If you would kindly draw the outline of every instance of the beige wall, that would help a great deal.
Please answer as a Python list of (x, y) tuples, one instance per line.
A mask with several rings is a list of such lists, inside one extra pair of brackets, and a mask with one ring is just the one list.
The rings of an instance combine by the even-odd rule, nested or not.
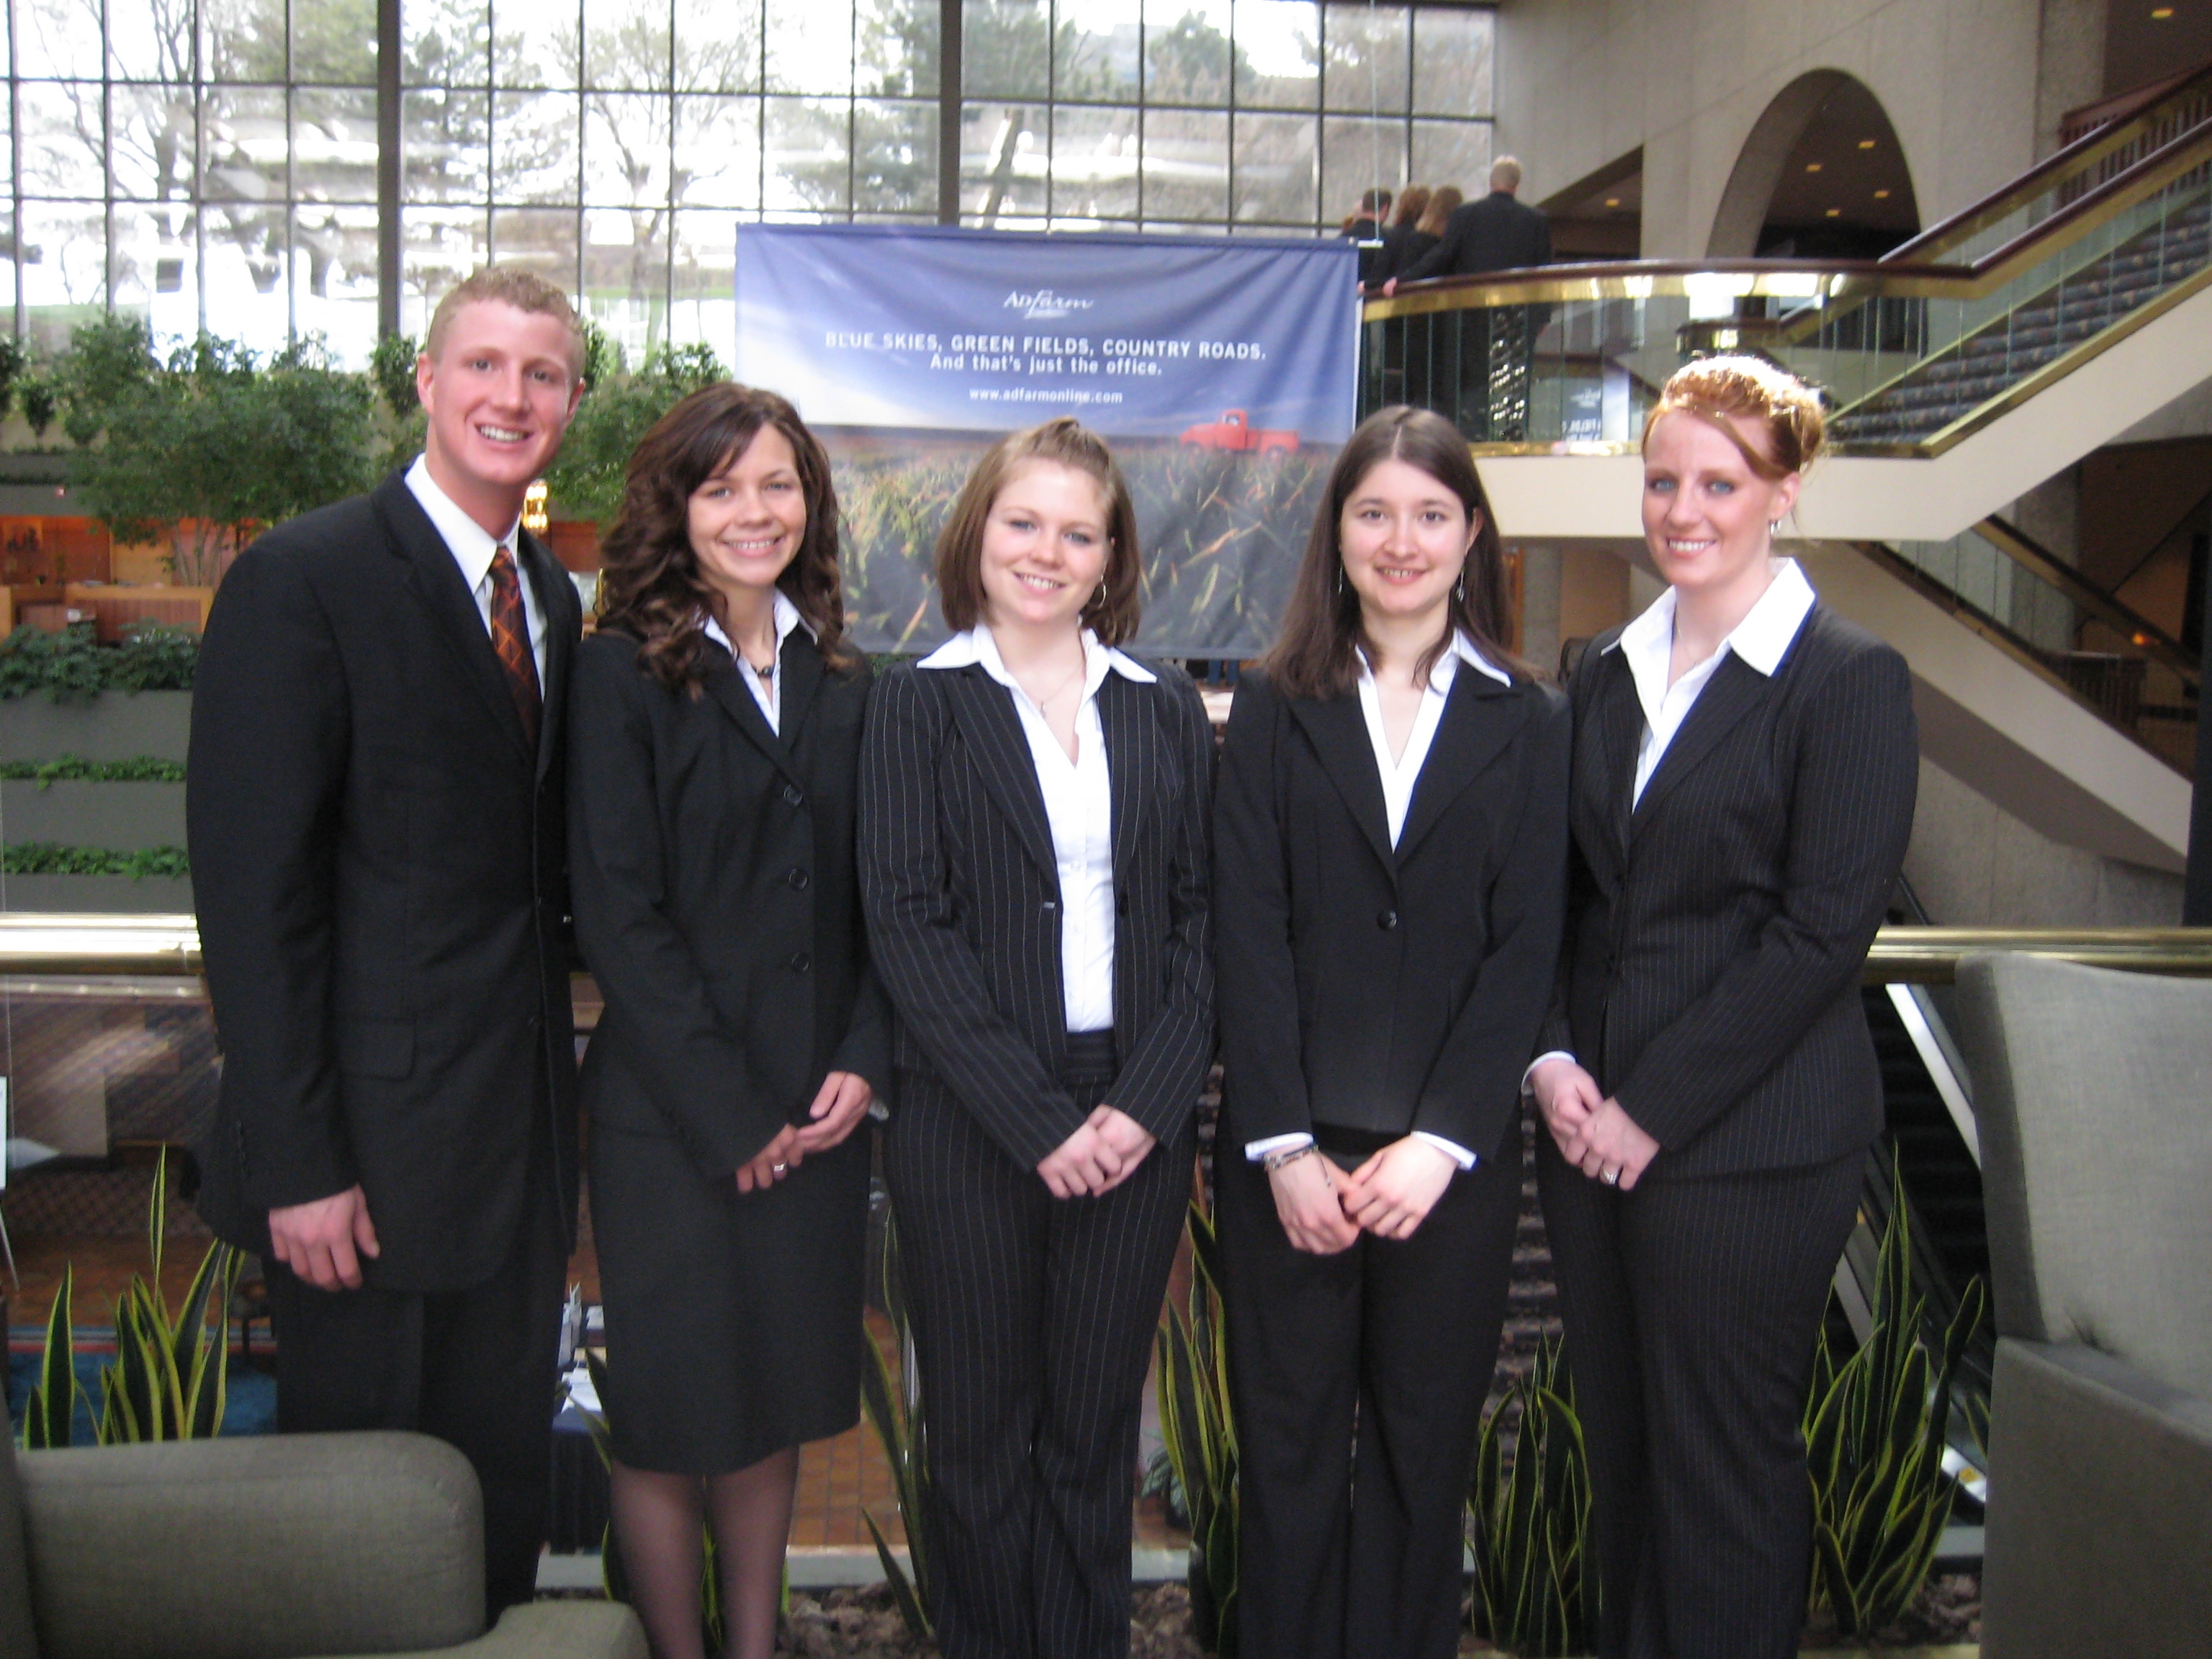
[(1695, 258), (1705, 254), (1725, 185), (1754, 124), (1777, 94), (1802, 74), (1841, 70), (1864, 82), (1882, 103), (1902, 143), (1924, 225), (1955, 212), (2027, 167), (2035, 157), (2039, 77), (2039, 6), (2014, 0), (1511, 0), (1499, 12), (1498, 149), (1517, 154), (1528, 171), (1524, 198), (1539, 200), (1642, 143), (1645, 153), (1643, 254), (1650, 258)]

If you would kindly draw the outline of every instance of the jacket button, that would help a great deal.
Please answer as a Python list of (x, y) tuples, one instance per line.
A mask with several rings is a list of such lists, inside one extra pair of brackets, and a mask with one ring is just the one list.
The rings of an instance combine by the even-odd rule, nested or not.
[(800, 805), (805, 799), (803, 793), (795, 784), (787, 783), (782, 791), (782, 799), (789, 805), (795, 807)]
[(1380, 912), (1376, 919), (1378, 927), (1385, 931), (1394, 930), (1397, 926), (1399, 919), (1397, 914), (1394, 909), (1386, 908)]
[(793, 973), (803, 975), (811, 969), (811, 955), (804, 950), (793, 953), (788, 960), (788, 966)]
[(788, 872), (787, 878), (787, 884), (795, 890), (805, 891), (811, 884), (811, 877), (805, 868), (795, 867)]

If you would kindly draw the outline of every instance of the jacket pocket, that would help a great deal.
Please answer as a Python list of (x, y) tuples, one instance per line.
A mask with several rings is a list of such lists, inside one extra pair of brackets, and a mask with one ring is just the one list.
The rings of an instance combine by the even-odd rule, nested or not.
[(412, 1021), (403, 1019), (342, 1019), (336, 1032), (338, 1070), (349, 1074), (388, 1079), (405, 1079), (412, 1071), (415, 1054), (415, 1033)]

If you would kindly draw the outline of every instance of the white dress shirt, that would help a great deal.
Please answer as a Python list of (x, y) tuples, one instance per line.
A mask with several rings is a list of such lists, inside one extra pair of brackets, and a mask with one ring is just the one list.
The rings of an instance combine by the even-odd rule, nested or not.
[(991, 678), (1009, 689), (1031, 752), (1051, 833), (1060, 895), (1061, 955), (1066, 1030), (1074, 1033), (1112, 1028), (1115, 914), (1113, 879), (1110, 776), (1096, 696), (1109, 671), (1137, 683), (1153, 684), (1157, 676), (1116, 648), (1101, 645), (1088, 629), (1081, 634), (1085, 663), (1082, 696), (1075, 719), (1077, 757), (1071, 762), (1040, 708), (1006, 670), (988, 627), (981, 625), (955, 636), (917, 665), (925, 671), (980, 665)]
[[(1455, 631), (1451, 647), (1442, 653), (1432, 667), (1402, 754), (1393, 757), (1382, 709), (1379, 688), (1363, 652), (1358, 690), (1383, 793), (1390, 843), (1398, 844), (1423, 764), (1432, 743), (1460, 665), (1463, 663), (1510, 688), (1510, 675), (1486, 660), (1464, 633)], [(1246, 1143), (1247, 1159), (1259, 1161), (1272, 1152), (1288, 1150), (1313, 1142), (1312, 1134), (1297, 1132)], [(1462, 1170), (1475, 1167), (1478, 1155), (1441, 1136), (1416, 1129), (1413, 1136), (1449, 1155)]]
[(771, 730), (780, 734), (781, 688), (785, 678), (781, 661), (784, 641), (796, 629), (804, 628), (811, 639), (817, 637), (814, 629), (806, 623), (793, 602), (778, 587), (773, 590), (772, 609), (776, 645), (775, 669), (765, 681), (741, 650), (737, 648), (711, 612), (704, 618), (704, 635), (731, 653), (740, 677), (763, 714)]
[(499, 546), (506, 545), (514, 561), (532, 653), (542, 691), (547, 672), (544, 609), (519, 555), (520, 514), (502, 538), (489, 534), (447, 495), (430, 476), (425, 456), (417, 456), (404, 479), (452, 554), (489, 635), (492, 602), (491, 566)]
[[(1676, 595), (1671, 586), (1624, 629), (1606, 652), (1619, 651), (1627, 663), (1644, 716), (1632, 793), (1632, 811), (1698, 699), (1725, 657), (1733, 653), (1764, 677), (1771, 678), (1818, 598), (1796, 561), (1783, 559), (1764, 594), (1711, 655), (1685, 671), (1670, 686), (1668, 680), (1674, 646)], [(1535, 1066), (1554, 1058), (1574, 1059), (1567, 1051), (1547, 1051), (1533, 1060), (1522, 1077), (1524, 1092)]]

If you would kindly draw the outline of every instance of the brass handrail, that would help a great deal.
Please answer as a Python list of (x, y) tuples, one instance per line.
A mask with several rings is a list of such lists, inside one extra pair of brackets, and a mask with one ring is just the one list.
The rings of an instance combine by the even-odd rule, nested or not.
[[(1960, 957), (1978, 951), (2009, 951), (2093, 965), (2164, 975), (2212, 976), (2212, 928), (2039, 929), (1893, 926), (1882, 927), (1866, 962), (1867, 982), (1949, 983)], [(150, 977), (197, 977), (202, 966), (195, 919), (189, 915), (53, 915), (0, 912), (0, 975)]]

